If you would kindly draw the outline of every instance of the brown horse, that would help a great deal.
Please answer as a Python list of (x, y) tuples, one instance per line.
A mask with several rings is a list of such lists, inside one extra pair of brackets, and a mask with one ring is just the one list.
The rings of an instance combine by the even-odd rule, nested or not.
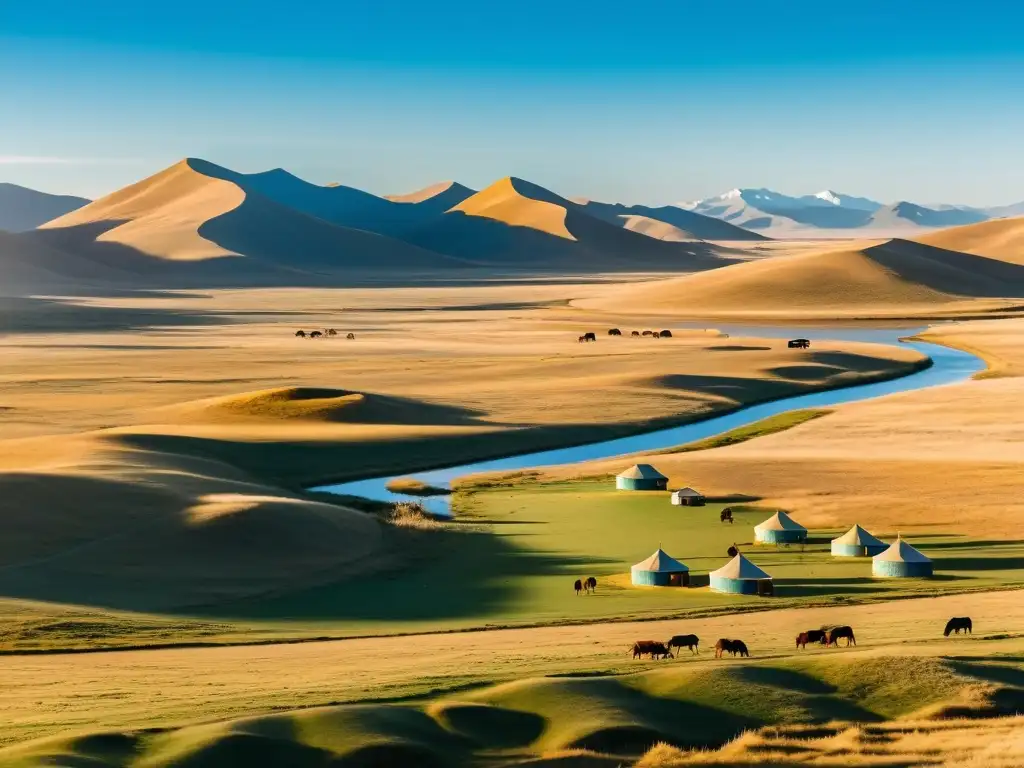
[(681, 649), (685, 647), (690, 650), (692, 654), (699, 654), (699, 637), (693, 634), (686, 635), (677, 635), (672, 637), (666, 644), (670, 650), (677, 649)]
[(826, 640), (826, 630), (815, 630), (812, 629), (801, 633), (796, 637), (796, 648), (805, 649), (807, 644), (812, 643), (825, 644)]
[(745, 643), (741, 640), (735, 640), (722, 638), (717, 641), (715, 648), (715, 658), (722, 658), (724, 652), (729, 652), (734, 656), (738, 654), (742, 657), (749, 657), (749, 652)]
[(608, 332), (607, 332), (609, 336), (621, 336), (621, 330), (617, 328), (613, 328), (608, 330)]
[(856, 645), (854, 632), (850, 626), (838, 626), (827, 631), (825, 643), (827, 647), (835, 646), (839, 648), (838, 641), (841, 638), (846, 638), (847, 642), (846, 646)]
[(731, 524), (734, 522), (733, 517), (733, 512), (731, 508), (726, 508), (721, 511), (720, 516), (720, 521), (724, 523), (724, 522), (728, 522)]
[(631, 337), (640, 337), (640, 332), (635, 330), (631, 332)]
[(577, 596), (583, 591), (583, 584), (581, 580), (577, 579), (574, 584), (574, 588)]
[(973, 624), (970, 617), (955, 617), (950, 619), (947, 623), (943, 634), (946, 638), (952, 633), (959, 634), (962, 630), (966, 633), (973, 634)]
[(634, 659), (638, 658), (642, 658), (644, 654), (650, 654), (652, 659), (659, 658), (673, 658), (673, 655), (669, 649), (664, 643), (656, 641), (647, 640), (645, 641), (638, 641), (633, 644), (631, 651)]

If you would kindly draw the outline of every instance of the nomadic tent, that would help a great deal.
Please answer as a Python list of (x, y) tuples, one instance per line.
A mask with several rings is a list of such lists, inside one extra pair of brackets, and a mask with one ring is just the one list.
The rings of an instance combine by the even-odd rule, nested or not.
[(865, 557), (877, 555), (885, 550), (889, 546), (858, 525), (856, 523), (851, 529), (841, 536), (831, 540), (831, 554), (835, 557)]
[(805, 542), (807, 537), (807, 529), (795, 521), (785, 511), (778, 511), (772, 516), (755, 527), (755, 542), (770, 544)]
[(706, 502), (704, 495), (692, 488), (687, 487), (673, 492), (671, 496), (671, 504), (683, 506), (703, 506)]
[(933, 575), (933, 564), (931, 560), (899, 537), (896, 541), (884, 551), (874, 556), (872, 564), (872, 574), (876, 577), (928, 577)]
[(616, 488), (620, 490), (644, 491), (651, 490), (666, 490), (668, 479), (649, 464), (637, 464), (617, 475), (616, 480)]
[(657, 586), (689, 586), (689, 568), (668, 555), (660, 548), (652, 555), (643, 561), (632, 566), (631, 571), (631, 580), (634, 585)]
[(712, 590), (729, 593), (755, 595), (773, 595), (773, 585), (771, 576), (746, 558), (743, 554), (738, 554), (725, 565), (710, 574), (710, 586)]

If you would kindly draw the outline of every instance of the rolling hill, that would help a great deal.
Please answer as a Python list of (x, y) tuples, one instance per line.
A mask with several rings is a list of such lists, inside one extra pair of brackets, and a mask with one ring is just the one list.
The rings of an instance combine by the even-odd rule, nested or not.
[(410, 205), (422, 205), (424, 210), (431, 210), (438, 214), (442, 213), (459, 204), (476, 193), (476, 191), (457, 182), (451, 181), (444, 181), (407, 194), (391, 195), (384, 196), (390, 201)]
[(889, 314), (945, 305), (972, 299), (996, 299), (1024, 296), (1024, 266), (903, 240), (894, 240), (865, 247), (845, 246), (753, 261), (691, 276), (638, 285), (600, 298), (579, 302), (581, 306), (611, 310), (656, 313), (689, 313), (697, 305), (702, 314), (736, 315), (765, 314), (781, 315), (842, 313), (847, 312)]
[[(588, 200), (577, 200), (586, 213), (624, 228), (640, 232), (659, 239), (737, 241), (759, 241), (767, 238), (750, 230), (716, 218), (673, 206), (650, 207), (639, 205), (628, 206)], [(667, 226), (659, 226), (648, 222), (660, 222)]]
[(1024, 265), (1024, 217), (1017, 218), (999, 219), (944, 230), (918, 238), (919, 242), (935, 246)]
[(728, 251), (700, 242), (669, 242), (650, 237), (590, 215), (585, 206), (570, 201), (540, 186), (518, 178), (506, 177), (461, 202), (442, 216), (404, 234), (406, 240), (438, 252), (493, 265), (533, 269), (558, 269), (570, 272), (665, 270), (687, 272), (721, 266)]
[(89, 199), (73, 196), (49, 194), (10, 183), (0, 183), (0, 229), (10, 232), (22, 232), (31, 230), (49, 221), (79, 208), (89, 203)]
[[(373, 232), (340, 226), (311, 213), (321, 198), (303, 195), (311, 186), (289, 175), (272, 172), (246, 177), (202, 160), (186, 159), (159, 173), (49, 223), (33, 234), (52, 246), (89, 256), (147, 283), (169, 281), (190, 284), (309, 284), (313, 275), (330, 276), (395, 269), (427, 271), (463, 266), (455, 260)], [(277, 201), (288, 198), (291, 189), (297, 206), (290, 206)], [(278, 199), (259, 192), (257, 188), (270, 189)], [(397, 205), (375, 197), (386, 205)]]

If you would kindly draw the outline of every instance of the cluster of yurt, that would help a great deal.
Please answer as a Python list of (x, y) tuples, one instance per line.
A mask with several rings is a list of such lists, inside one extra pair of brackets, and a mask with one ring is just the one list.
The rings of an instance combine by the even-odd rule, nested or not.
[(763, 522), (755, 526), (755, 542), (764, 544), (797, 543), (806, 542), (808, 532), (806, 528), (795, 521), (785, 512), (780, 510)]
[(735, 557), (725, 565), (710, 574), (710, 586), (712, 590), (727, 593), (753, 595), (773, 595), (773, 585), (772, 578), (769, 574), (746, 558), (743, 554), (737, 553)]
[(631, 571), (631, 580), (634, 585), (649, 586), (689, 586), (689, 567), (671, 557), (660, 548), (645, 560), (632, 566)]

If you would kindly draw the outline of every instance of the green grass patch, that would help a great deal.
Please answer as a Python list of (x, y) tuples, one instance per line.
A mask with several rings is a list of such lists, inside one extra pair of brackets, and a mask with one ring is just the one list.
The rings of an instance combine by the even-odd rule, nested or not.
[(683, 445), (645, 453), (647, 455), (673, 454), (714, 449), (737, 444), (761, 437), (785, 431), (832, 413), (831, 409), (805, 409), (778, 414), (745, 426), (738, 427), (715, 436)]

